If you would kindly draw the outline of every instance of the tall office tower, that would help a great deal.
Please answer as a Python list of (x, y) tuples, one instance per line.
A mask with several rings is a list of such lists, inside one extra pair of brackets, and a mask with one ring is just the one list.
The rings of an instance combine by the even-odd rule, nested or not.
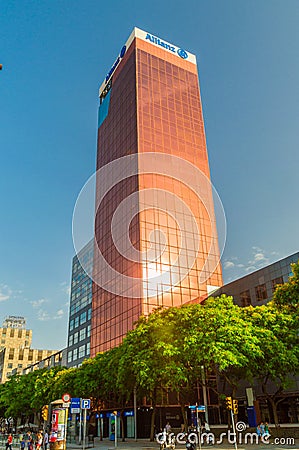
[(206, 297), (211, 289), (222, 284), (220, 260), (203, 120), (195, 56), (185, 50), (142, 30), (135, 28), (108, 73), (100, 88), (97, 169), (96, 205), (91, 346), (91, 356), (118, 345), (140, 315), (147, 315), (157, 307), (179, 306), (194, 300), (200, 301)]

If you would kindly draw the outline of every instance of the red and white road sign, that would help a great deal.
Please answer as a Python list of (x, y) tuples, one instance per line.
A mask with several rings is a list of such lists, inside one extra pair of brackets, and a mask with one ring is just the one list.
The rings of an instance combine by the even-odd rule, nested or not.
[(71, 401), (71, 397), (70, 394), (66, 393), (62, 396), (63, 403), (69, 403)]

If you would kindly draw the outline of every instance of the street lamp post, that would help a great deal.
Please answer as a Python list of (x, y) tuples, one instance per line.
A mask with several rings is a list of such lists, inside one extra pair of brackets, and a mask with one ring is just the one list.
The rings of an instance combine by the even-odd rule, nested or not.
[(202, 381), (203, 391), (203, 401), (205, 408), (205, 420), (208, 424), (209, 423), (208, 410), (207, 392), (206, 383), (205, 369), (204, 366), (201, 366)]

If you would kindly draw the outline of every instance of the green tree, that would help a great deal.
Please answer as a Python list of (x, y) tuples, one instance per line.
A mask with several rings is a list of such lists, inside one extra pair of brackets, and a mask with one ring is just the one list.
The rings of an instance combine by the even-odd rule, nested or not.
[(271, 405), (273, 413), (275, 425), (278, 426), (277, 406), (282, 399), (281, 394), (286, 389), (292, 385), (291, 376), (295, 376), (298, 372), (299, 365), (298, 326), (298, 312), (290, 311), (289, 307), (276, 306), (273, 302), (264, 306), (248, 309), (247, 307), (243, 314), (248, 314), (248, 319), (253, 325), (262, 350), (262, 354), (259, 358), (252, 360), (248, 367), (249, 379), (253, 380), (255, 378), (261, 386), (263, 393)]
[(0, 403), (6, 417), (13, 416), (15, 419), (23, 416), (28, 420), (31, 415), (40, 413), (42, 406), (49, 403), (51, 400), (51, 387), (54, 379), (61, 370), (60, 366), (49, 369), (45, 368), (31, 372), (25, 375), (13, 375), (5, 384), (1, 386), (1, 396)]

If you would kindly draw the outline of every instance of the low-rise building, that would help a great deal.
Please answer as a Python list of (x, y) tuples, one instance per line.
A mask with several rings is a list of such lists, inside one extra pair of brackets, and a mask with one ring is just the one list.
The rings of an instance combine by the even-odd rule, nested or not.
[(241, 306), (250, 306), (248, 305), (259, 306), (265, 304), (271, 300), (277, 285), (286, 283), (292, 274), (290, 265), (293, 263), (297, 263), (299, 259), (299, 251), (289, 256), (262, 268), (240, 278), (226, 284), (212, 293), (210, 296), (215, 297), (225, 294), (233, 297), (235, 303)]
[(0, 353), (0, 382), (3, 383), (7, 381), (9, 377), (17, 373), (22, 374), (24, 368), (31, 364), (36, 363), (58, 352), (57, 350), (33, 349), (31, 348), (32, 336), (32, 330), (26, 329), (26, 321), (24, 317), (14, 316), (8, 316), (4, 321), (2, 326), (0, 329), (1, 342)]
[(33, 363), (29, 365), (23, 369), (23, 374), (27, 374), (34, 371), (35, 370), (46, 368), (50, 368), (59, 366), (60, 367), (64, 367), (66, 366), (67, 356), (67, 350), (66, 348), (50, 355), (43, 359), (37, 362)]

